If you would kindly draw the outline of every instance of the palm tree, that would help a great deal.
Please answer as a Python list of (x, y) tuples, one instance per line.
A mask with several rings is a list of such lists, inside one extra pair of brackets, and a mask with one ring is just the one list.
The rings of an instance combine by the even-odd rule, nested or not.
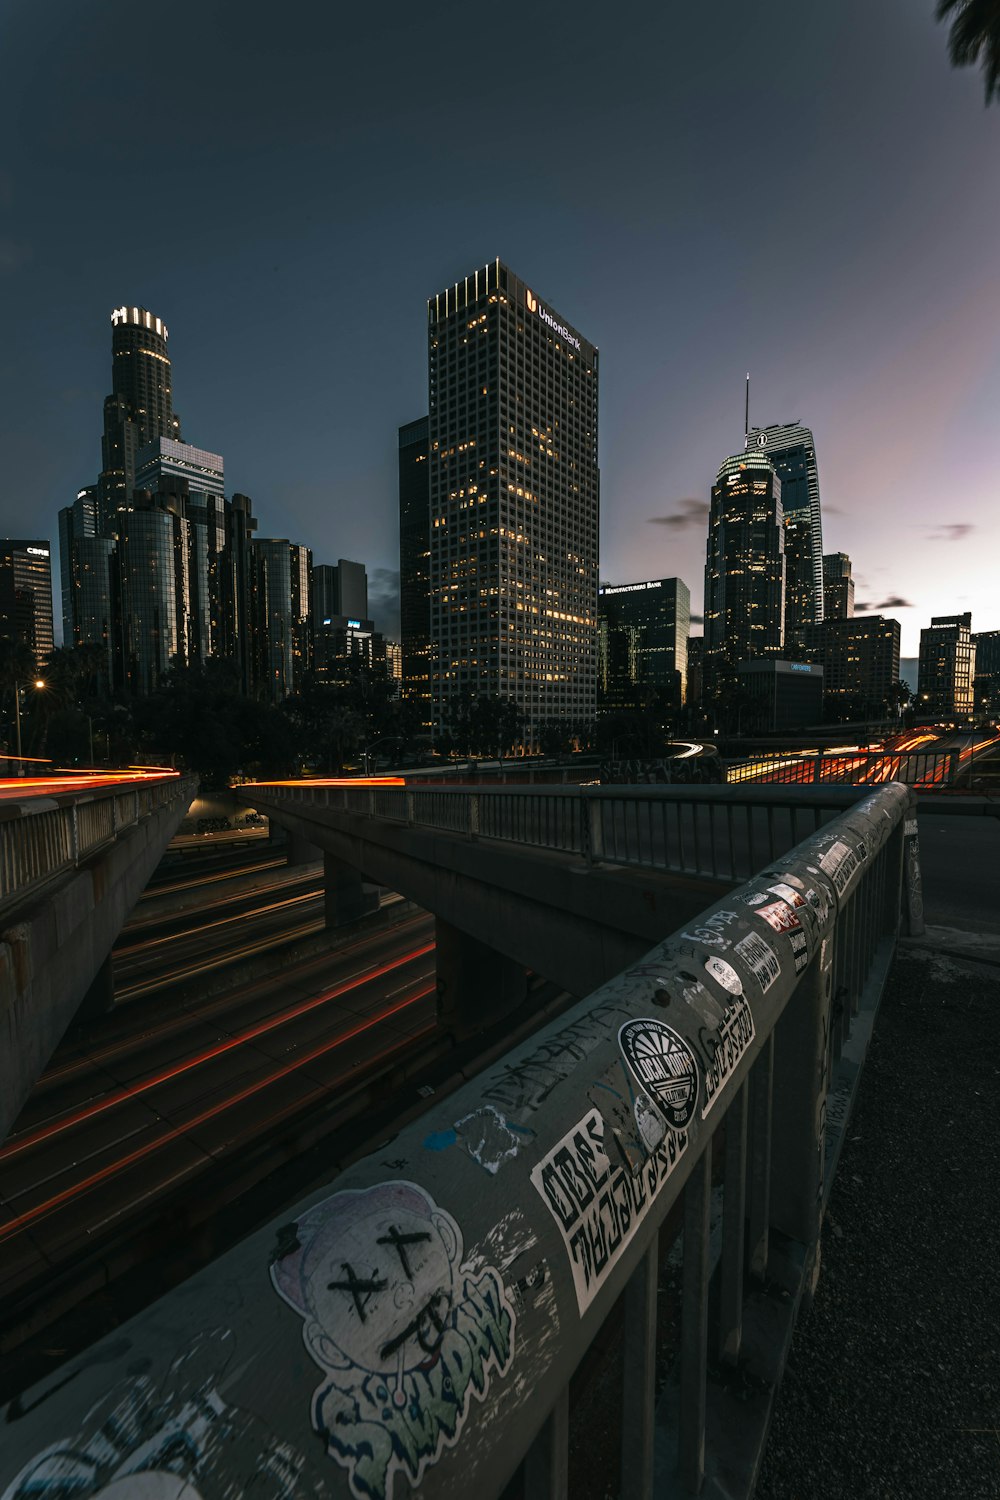
[(938, 0), (936, 15), (937, 20), (952, 18), (949, 36), (949, 55), (953, 66), (960, 67), (981, 62), (984, 75), (986, 104), (990, 103), (993, 95), (1000, 99), (1000, 0)]

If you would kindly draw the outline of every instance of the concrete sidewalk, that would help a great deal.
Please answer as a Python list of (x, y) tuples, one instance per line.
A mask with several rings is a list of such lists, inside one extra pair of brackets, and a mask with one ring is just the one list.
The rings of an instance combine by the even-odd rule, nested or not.
[(1000, 966), (910, 945), (900, 949), (881, 1007), (832, 1191), (823, 1233), (821, 1275), (813, 1305), (800, 1321), (777, 1402), (755, 1500), (947, 1500), (998, 1500), (1000, 1488)]

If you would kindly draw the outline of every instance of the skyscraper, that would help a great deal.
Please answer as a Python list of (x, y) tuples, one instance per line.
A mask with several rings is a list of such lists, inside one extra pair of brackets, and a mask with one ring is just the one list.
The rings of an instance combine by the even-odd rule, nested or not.
[(789, 563), (786, 579), (786, 601), (785, 630), (790, 631), (824, 619), (822, 524), (817, 462), (812, 431), (797, 422), (750, 428), (746, 436), (746, 450), (764, 454), (771, 462), (781, 482), (781, 494), (785, 526), (797, 528), (786, 547)]
[(784, 544), (782, 484), (769, 459), (762, 452), (750, 451), (725, 459), (712, 489), (706, 559), (704, 629), (705, 672), (709, 676), (724, 664), (734, 668), (740, 662), (779, 653), (783, 642), (784, 594)]
[(29, 647), (34, 656), (36, 671), (41, 671), (54, 645), (50, 546), (47, 540), (6, 540), (0, 541), (0, 638), (17, 641)]
[(599, 589), (598, 670), (598, 702), (602, 709), (636, 710), (646, 706), (656, 694), (678, 709), (686, 700), (687, 652), (690, 621), (690, 597), (688, 588), (681, 579), (671, 578), (620, 585), (604, 585)]
[(116, 585), (115, 626), (116, 681), (131, 695), (148, 695), (156, 690), (165, 674), (176, 664), (185, 665), (189, 658), (190, 584), (190, 533), (181, 502), (174, 496), (138, 491), (132, 495), (130, 503), (119, 508), (116, 519), (118, 533), (113, 581)]
[(525, 720), (524, 741), (534, 743), (537, 727), (546, 718), (592, 719), (595, 711), (598, 560), (598, 350), (498, 259), (429, 299), (429, 495), (430, 693), (435, 732), (446, 727), (452, 702), (463, 693), (504, 695), (515, 701)]
[(109, 687), (113, 680), (114, 647), (112, 577), (115, 549), (115, 540), (97, 535), (97, 485), (80, 489), (74, 503), (58, 512), (63, 636), (65, 646), (100, 645), (104, 652), (103, 682)]
[(823, 560), (824, 580), (824, 614), (826, 619), (851, 619), (854, 615), (854, 600), (855, 588), (850, 557), (845, 553), (824, 554)]
[(260, 696), (277, 703), (297, 690), (311, 662), (312, 584), (312, 559), (310, 549), (283, 539), (256, 539), (251, 543), (254, 565), (254, 639), (256, 644), (255, 683)]
[(136, 486), (136, 461), (139, 450), (157, 438), (180, 438), (180, 423), (172, 407), (171, 363), (167, 351), (168, 330), (162, 320), (143, 308), (122, 306), (112, 312), (112, 392), (104, 402), (104, 432), (102, 442), (102, 469), (98, 483), (98, 535), (116, 536), (118, 509), (129, 501)]
[(920, 637), (918, 672), (918, 696), (920, 711), (960, 717), (972, 714), (974, 705), (974, 681), (976, 670), (976, 647), (971, 636), (971, 611), (951, 617), (932, 617), (930, 627), (922, 629)]
[(404, 697), (417, 705), (421, 727), (428, 732), (431, 727), (430, 661), (429, 524), (429, 419), (424, 417), (400, 427), (398, 440), (400, 552), (400, 605), (402, 692)]

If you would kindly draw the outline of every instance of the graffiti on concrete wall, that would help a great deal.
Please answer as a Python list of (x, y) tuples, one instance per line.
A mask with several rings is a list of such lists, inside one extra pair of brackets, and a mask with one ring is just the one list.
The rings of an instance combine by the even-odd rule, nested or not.
[(146, 1371), (137, 1372), (113, 1386), (86, 1416), (78, 1429), (61, 1436), (31, 1459), (3, 1492), (2, 1500), (245, 1500), (305, 1500), (322, 1495), (321, 1483), (302, 1455), (274, 1436), (256, 1416), (229, 1404), (220, 1391), (227, 1365), (232, 1364), (235, 1340), (227, 1328), (204, 1333), (173, 1360), (161, 1379)]
[(362, 1191), (342, 1191), (317, 1205), (283, 1231), (270, 1268), (274, 1288), (303, 1321), (303, 1340), (323, 1376), (312, 1401), (312, 1423), (327, 1445), (328, 1454), (348, 1470), (352, 1491), (361, 1500), (388, 1500), (396, 1471), (402, 1470), (415, 1488), (427, 1467), (458, 1441), (473, 1398), (483, 1401), (493, 1378), (509, 1371), (514, 1353), (515, 1312), (499, 1273), (492, 1267), (466, 1264), (460, 1226), (423, 1188), (407, 1181), (392, 1181)]

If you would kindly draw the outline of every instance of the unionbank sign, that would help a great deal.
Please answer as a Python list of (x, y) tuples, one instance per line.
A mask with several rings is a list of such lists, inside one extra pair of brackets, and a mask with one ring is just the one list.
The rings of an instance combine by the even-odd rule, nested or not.
[(581, 349), (580, 340), (563, 325), (557, 322), (544, 306), (539, 305), (538, 301), (530, 289), (525, 288), (525, 299), (528, 310), (539, 317), (543, 321), (556, 333), (579, 351)]

